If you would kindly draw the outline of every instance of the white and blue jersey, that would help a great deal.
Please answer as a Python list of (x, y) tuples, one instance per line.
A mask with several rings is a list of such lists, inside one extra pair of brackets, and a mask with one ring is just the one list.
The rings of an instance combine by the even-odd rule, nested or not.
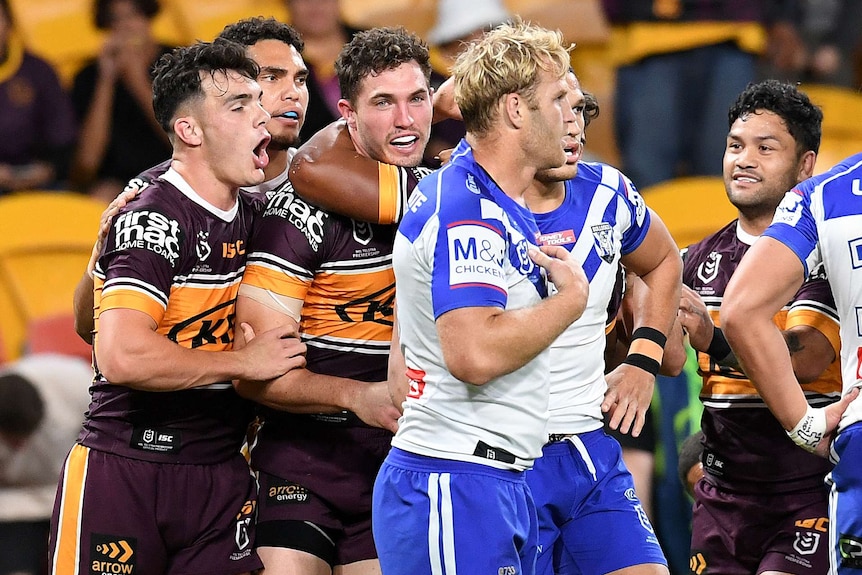
[(534, 215), (540, 231), (539, 244), (564, 246), (580, 262), (589, 281), (589, 299), (583, 315), (563, 332), (551, 346), (551, 384), (549, 433), (581, 433), (602, 428), (601, 406), (607, 387), (604, 377), (605, 328), (607, 320), (607, 310), (617, 276), (620, 257), (632, 252), (641, 244), (649, 229), (650, 215), (641, 197), (631, 182), (614, 167), (598, 163), (580, 163), (576, 177), (566, 182), (566, 193), (562, 205), (551, 212)]
[[(789, 247), (801, 260), (806, 277), (822, 263), (830, 283), (839, 315), (841, 343), (842, 382), (845, 394), (862, 379), (862, 153), (848, 158), (825, 173), (806, 180), (787, 193), (777, 209), (772, 223), (762, 235), (774, 238)], [(850, 404), (842, 418), (839, 430), (862, 420), (862, 396)]]
[(476, 162), (468, 145), (463, 140), (446, 166), (422, 180), (413, 193), (395, 240), (392, 259), (398, 288), (398, 317), (401, 341), (411, 385), (393, 445), (405, 451), (429, 457), (478, 463), (502, 469), (524, 470), (539, 456), (547, 437), (549, 366), (547, 350), (520, 369), (480, 386), (469, 385), (453, 377), (446, 368), (434, 321), (446, 312), (463, 307), (494, 307), (507, 310), (532, 306), (547, 295), (547, 280), (542, 270), (528, 257), (528, 246), (535, 245), (538, 232), (532, 214), (505, 194)]
[[(839, 315), (841, 344), (842, 385), (845, 394), (862, 380), (862, 154), (856, 154), (844, 160), (825, 173), (806, 180), (787, 193), (777, 209), (772, 223), (763, 234), (783, 243), (799, 257), (806, 277), (822, 264), (828, 277)], [(862, 468), (859, 463), (862, 449), (862, 396), (853, 401), (843, 414), (832, 450), (835, 467), (827, 477), (827, 483), (830, 487), (829, 514), (830, 573), (845, 575), (862, 573), (862, 517), (859, 513), (862, 497), (858, 486), (862, 483)]]

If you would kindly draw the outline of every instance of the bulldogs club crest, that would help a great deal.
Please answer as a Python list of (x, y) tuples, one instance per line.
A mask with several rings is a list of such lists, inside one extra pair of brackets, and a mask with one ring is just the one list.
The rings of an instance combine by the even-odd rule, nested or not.
[(605, 222), (590, 227), (593, 234), (596, 250), (601, 259), (607, 263), (612, 263), (616, 254), (616, 251), (613, 240), (613, 229), (610, 224)]

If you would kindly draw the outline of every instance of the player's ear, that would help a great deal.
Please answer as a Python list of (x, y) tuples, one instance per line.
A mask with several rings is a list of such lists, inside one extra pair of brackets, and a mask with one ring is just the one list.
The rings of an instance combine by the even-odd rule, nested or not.
[(347, 123), (349, 128), (354, 129), (356, 128), (356, 113), (349, 100), (343, 98), (338, 101), (338, 108), (342, 117)]
[(800, 182), (812, 176), (814, 172), (814, 168), (816, 160), (816, 153), (808, 149), (803, 155), (799, 167), (800, 171), (797, 177)]
[(181, 116), (174, 120), (173, 128), (177, 138), (188, 146), (192, 147), (201, 146), (202, 132), (197, 122), (193, 116)]

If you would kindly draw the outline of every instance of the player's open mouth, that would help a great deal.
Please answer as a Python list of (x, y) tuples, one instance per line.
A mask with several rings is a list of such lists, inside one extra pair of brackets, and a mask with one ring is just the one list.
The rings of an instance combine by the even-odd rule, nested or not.
[(260, 169), (265, 169), (269, 162), (269, 158), (267, 153), (266, 148), (271, 139), (272, 138), (267, 134), (253, 150), (255, 166)]
[(392, 139), (390, 142), (393, 146), (400, 147), (410, 147), (418, 141), (418, 136), (411, 135), (409, 136), (404, 136)]
[(273, 115), (272, 118), (282, 118), (292, 120), (299, 120), (299, 113), (295, 111), (287, 111), (282, 113)]

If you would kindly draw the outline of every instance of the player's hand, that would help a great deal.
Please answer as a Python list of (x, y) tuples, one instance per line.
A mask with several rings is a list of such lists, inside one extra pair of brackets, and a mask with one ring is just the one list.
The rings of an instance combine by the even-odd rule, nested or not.
[(96, 263), (101, 253), (104, 242), (110, 231), (113, 218), (127, 203), (136, 197), (143, 188), (138, 186), (126, 186), (101, 214), (97, 238), (93, 248), (87, 268), (87, 273), (92, 279)]
[(715, 326), (702, 299), (699, 294), (689, 287), (683, 284), (679, 306), (678, 317), (683, 328), (689, 336), (689, 342), (694, 349), (705, 353), (709, 347), (712, 340)]
[(356, 403), (351, 410), (365, 423), (372, 426), (386, 429), (394, 433), (398, 430), (398, 420), (401, 414), (399, 409), (394, 404), (390, 395), (387, 381), (382, 381), (367, 384), (362, 386), (362, 391), (357, 398)]
[(624, 434), (631, 432), (632, 437), (638, 437), (644, 425), (646, 414), (652, 399), (655, 381), (655, 377), (643, 369), (624, 363), (605, 376), (608, 386), (601, 408), (602, 412), (610, 414), (609, 427)]
[(306, 363), (306, 345), (299, 339), (296, 326), (292, 325), (280, 326), (256, 335), (252, 327), (246, 323), (240, 325), (245, 342), (245, 346), (235, 353), (239, 354), (242, 359), (241, 373), (239, 379), (254, 381), (267, 381), (279, 377), (293, 369), (305, 367)]
[(434, 122), (441, 121), (447, 119), (463, 120), (460, 109), (455, 101), (454, 94), (454, 80), (451, 76), (435, 90), (432, 97), (433, 115)]
[(540, 248), (530, 247), (529, 255), (533, 262), (546, 270), (548, 277), (558, 292), (554, 297), (564, 296), (572, 305), (572, 321), (580, 317), (586, 306), (589, 290), (589, 283), (581, 266), (568, 250), (560, 246), (541, 246)]
[(830, 446), (837, 433), (837, 428), (843, 415), (850, 403), (856, 399), (859, 395), (860, 391), (860, 387), (854, 387), (838, 401), (823, 408), (826, 414), (826, 420), (827, 424), (826, 433), (821, 441), (817, 446), (815, 453), (827, 459), (830, 455)]

